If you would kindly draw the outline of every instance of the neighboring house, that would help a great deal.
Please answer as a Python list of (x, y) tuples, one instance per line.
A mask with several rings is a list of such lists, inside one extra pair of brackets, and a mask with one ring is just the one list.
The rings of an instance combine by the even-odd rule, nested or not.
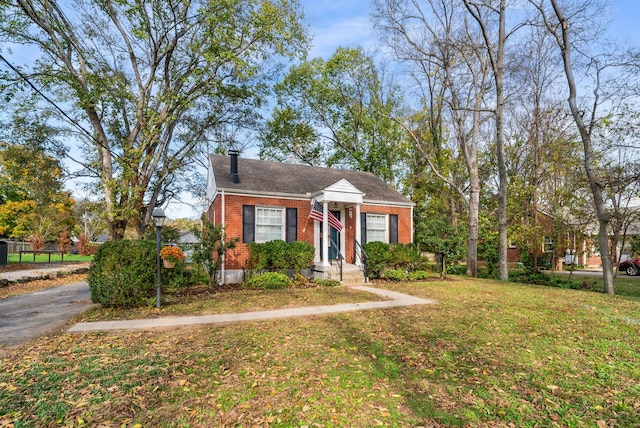
[(180, 248), (184, 251), (187, 260), (191, 260), (195, 250), (200, 243), (200, 242), (193, 232), (189, 231), (181, 231), (176, 242)]
[[(231, 152), (230, 156), (210, 155), (207, 190), (208, 220), (215, 224), (226, 224), (226, 239), (239, 239), (236, 248), (226, 253), (222, 269), (224, 282), (240, 282), (249, 256), (248, 243), (280, 239), (286, 241), (306, 241), (316, 248), (313, 270), (316, 277), (327, 278), (332, 268), (332, 261), (341, 258), (345, 263), (358, 266), (362, 264), (359, 245), (367, 242), (378, 241), (390, 243), (411, 243), (413, 239), (413, 203), (374, 175), (364, 172), (324, 168), (240, 158), (237, 153)], [(344, 227), (340, 231), (330, 225), (330, 212)], [(313, 216), (324, 221), (315, 220), (311, 216), (314, 204), (322, 213), (315, 212)]]
[[(544, 234), (540, 238), (540, 245), (536, 250), (538, 254), (538, 265), (542, 267), (551, 265), (554, 270), (562, 269), (562, 264), (574, 264), (590, 267), (600, 267), (602, 263), (601, 256), (598, 249), (597, 224), (583, 224), (567, 215), (560, 225), (550, 214), (538, 211), (538, 222)], [(625, 249), (621, 249), (619, 243), (615, 253), (620, 261), (630, 257), (628, 250), (629, 243), (633, 236), (640, 234), (640, 221), (631, 221), (626, 232)], [(512, 240), (509, 244), (508, 253), (508, 262), (512, 267), (521, 259), (519, 244)]]

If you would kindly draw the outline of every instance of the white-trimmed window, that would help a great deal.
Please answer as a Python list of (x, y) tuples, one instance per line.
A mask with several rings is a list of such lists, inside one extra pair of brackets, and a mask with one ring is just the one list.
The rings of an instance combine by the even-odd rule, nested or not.
[(255, 240), (256, 242), (261, 243), (274, 240), (285, 240), (285, 225), (284, 208), (264, 207), (256, 207)]
[(378, 241), (386, 243), (388, 242), (388, 237), (387, 228), (388, 222), (386, 214), (380, 214), (366, 213), (366, 238), (367, 242), (371, 242)]
[(511, 249), (517, 249), (517, 242), (515, 241), (509, 241), (508, 248)]
[(553, 238), (549, 236), (545, 236), (544, 238), (543, 247), (543, 252), (546, 253), (550, 253), (554, 251), (554, 243)]

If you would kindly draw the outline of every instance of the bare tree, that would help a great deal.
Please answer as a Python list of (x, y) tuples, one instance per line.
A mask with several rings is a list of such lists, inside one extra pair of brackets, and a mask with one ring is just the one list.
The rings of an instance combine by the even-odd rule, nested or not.
[[(386, 43), (390, 46), (396, 59), (408, 65), (419, 91), (417, 96), (424, 103), (423, 114), (425, 132), (418, 132), (407, 123), (406, 128), (418, 152), (434, 174), (458, 193), (468, 209), (469, 215), (469, 229), (467, 257), (467, 274), (475, 277), (477, 273), (477, 260), (479, 225), (478, 217), (481, 186), (478, 169), (478, 147), (480, 143), (480, 130), (488, 112), (484, 109), (485, 95), (490, 87), (488, 58), (478, 44), (481, 36), (470, 28), (466, 20), (458, 19), (466, 13), (457, 0), (428, 0), (424, 5), (416, 1), (390, 0), (377, 0), (374, 14), (376, 25)], [(466, 179), (462, 184), (438, 161), (449, 137), (445, 134), (445, 120), (450, 120), (454, 140), (467, 171)]]
[[(611, 215), (606, 205), (605, 192), (606, 183), (597, 168), (599, 154), (595, 146), (594, 134), (602, 119), (600, 111), (604, 103), (624, 99), (624, 93), (617, 91), (614, 97), (609, 97), (614, 93), (606, 91), (614, 87), (620, 90), (631, 85), (627, 83), (620, 86), (616, 80), (622, 78), (621, 74), (615, 74), (613, 78), (609, 71), (622, 63), (610, 53), (599, 55), (589, 52), (588, 42), (597, 39), (597, 34), (590, 30), (597, 29), (595, 15), (600, 14), (604, 6), (599, 2), (591, 0), (562, 2), (558, 0), (530, 0), (538, 12), (543, 26), (554, 37), (562, 59), (568, 92), (568, 106), (582, 143), (584, 155), (584, 167), (591, 192), (598, 223), (598, 240), (603, 269), (604, 291), (609, 294), (615, 294), (612, 259), (609, 238), (609, 227), (611, 220)], [(586, 102), (579, 98), (580, 92), (575, 74), (577, 70), (585, 71), (584, 76), (591, 79), (592, 97)], [(574, 58), (574, 54), (584, 61), (584, 67), (580, 69), (580, 62)]]
[[(514, 32), (516, 28), (507, 33), (506, 16), (507, 9), (506, 0), (463, 0), (465, 6), (479, 27), (490, 64), (495, 87), (495, 104), (494, 108), (495, 122), (495, 133), (496, 153), (498, 172), (498, 220), (499, 242), (499, 277), (503, 280), (508, 280), (507, 239), (507, 198), (508, 180), (506, 166), (504, 126), (505, 90), (505, 75), (504, 68), (506, 43), (509, 36)], [(490, 30), (497, 24), (498, 31), (496, 35)]]

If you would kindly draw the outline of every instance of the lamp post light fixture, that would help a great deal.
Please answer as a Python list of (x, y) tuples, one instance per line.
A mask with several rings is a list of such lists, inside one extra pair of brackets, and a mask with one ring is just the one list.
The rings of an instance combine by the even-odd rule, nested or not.
[(156, 297), (157, 301), (156, 305), (159, 310), (161, 307), (161, 261), (160, 257), (161, 243), (161, 232), (162, 226), (166, 217), (164, 212), (161, 207), (155, 207), (153, 210), (152, 215), (156, 229), (156, 243), (157, 281)]

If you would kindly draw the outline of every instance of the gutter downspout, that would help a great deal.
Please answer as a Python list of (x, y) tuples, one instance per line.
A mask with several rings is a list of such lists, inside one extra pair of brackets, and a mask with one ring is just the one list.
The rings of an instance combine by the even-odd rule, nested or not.
[[(223, 228), (222, 233), (222, 241), (223, 247), (225, 242), (225, 233), (224, 229), (225, 219), (225, 193), (224, 188), (221, 192), (221, 223)], [(222, 258), (221, 269), (222, 284), (224, 285), (226, 284), (225, 265), (225, 254), (223, 253), (221, 257)]]

